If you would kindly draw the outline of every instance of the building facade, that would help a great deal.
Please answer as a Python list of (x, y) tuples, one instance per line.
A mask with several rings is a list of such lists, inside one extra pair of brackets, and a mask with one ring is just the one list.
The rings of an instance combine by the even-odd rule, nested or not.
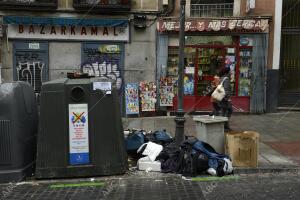
[[(186, 6), (185, 41), (185, 48), (184, 107), (185, 111), (203, 111), (212, 109), (209, 96), (205, 96), (208, 87), (220, 68), (225, 67), (230, 67), (232, 98), (233, 107), (235, 111), (257, 113), (263, 113), (267, 111), (268, 100), (267, 95), (268, 72), (273, 70), (274, 19), (275, 13), (275, 1), (271, 0), (262, 1), (226, 0), (187, 0)], [(179, 39), (178, 33), (179, 31), (179, 6), (174, 16), (159, 19), (157, 29), (159, 33), (158, 39), (158, 43), (160, 51), (158, 54), (158, 65), (160, 65), (161, 75), (170, 77), (176, 81), (178, 76), (177, 72)], [(176, 5), (180, 4), (178, 0)], [(176, 109), (176, 100), (174, 108)]]
[(156, 30), (154, 22), (157, 14), (165, 11), (158, 0), (145, 3), (140, 0), (63, 0), (56, 1), (40, 0), (21, 1), (12, 0), (0, 0), (1, 34), (1, 73), (3, 81), (23, 80), (29, 82), (39, 94), (42, 82), (59, 78), (66, 77), (68, 72), (79, 71), (87, 72), (92, 75), (110, 77), (117, 80), (117, 86), (121, 89), (126, 81), (155, 80), (156, 50)]
[[(38, 94), (41, 87), (42, 82), (59, 78), (66, 77), (68, 72), (81, 71), (94, 75), (115, 79), (122, 95), (125, 94), (122, 103), (127, 114), (142, 114), (150, 111), (155, 114), (155, 111), (176, 111), (176, 98), (178, 62), (180, 0), (157, 0), (153, 1), (133, 0), (65, 0), (57, 1), (39, 0), (23, 1), (11, 0), (9, 1), (0, 1), (0, 16), (1, 20), (0, 39), (1, 52), (0, 62), (1, 76), (3, 81), (22, 80), (29, 82)], [(279, 93), (280, 57), (281, 23), (282, 1), (266, 0), (186, 0), (185, 48), (184, 107), (186, 112), (212, 110), (210, 98), (204, 95), (214, 76), (221, 67), (229, 67), (231, 71), (232, 100), (235, 111), (256, 113), (273, 112), (277, 110)], [(127, 97), (128, 92), (136, 91)], [(130, 104), (132, 110), (127, 113)], [(133, 84), (136, 90), (132, 89)]]
[(280, 18), (282, 22), (280, 40), (281, 38), (280, 65), (279, 71), (280, 76), (279, 83), (279, 97), (278, 106), (284, 109), (288, 108), (290, 110), (294, 108), (299, 110), (300, 104), (300, 83), (299, 79), (300, 75), (300, 58), (299, 54), (300, 38), (300, 18), (299, 14), (300, 10), (300, 0), (284, 0), (282, 3), (282, 8), (278, 8), (282, 10), (282, 14)]

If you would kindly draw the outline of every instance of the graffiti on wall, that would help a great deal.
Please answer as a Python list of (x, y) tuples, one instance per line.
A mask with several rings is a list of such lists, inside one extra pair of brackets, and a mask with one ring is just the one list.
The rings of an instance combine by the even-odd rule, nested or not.
[(29, 52), (17, 52), (16, 55), (16, 72), (17, 80), (20, 81), (24, 81), (29, 83), (33, 88), (36, 93), (40, 93), (41, 87), (43, 80), (43, 74), (45, 70), (46, 66), (45, 62), (44, 62), (39, 53)]
[(122, 66), (121, 57), (121, 49), (120, 45), (108, 44), (85, 43), (83, 47), (83, 59), (85, 62), (81, 65), (81, 69), (83, 73), (87, 73), (91, 76), (108, 78), (114, 80), (119, 92), (123, 85), (123, 75), (121, 69), (122, 69), (121, 64)]
[(103, 61), (105, 62), (88, 62), (83, 64), (81, 68), (83, 73), (87, 73), (91, 76), (100, 77), (102, 77), (114, 80), (118, 89), (118, 90), (122, 87), (123, 79), (122, 81), (121, 71), (118, 65), (108, 62)]

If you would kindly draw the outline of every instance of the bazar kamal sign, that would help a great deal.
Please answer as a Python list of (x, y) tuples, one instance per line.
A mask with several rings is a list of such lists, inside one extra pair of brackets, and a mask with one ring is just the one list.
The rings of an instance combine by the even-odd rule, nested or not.
[(129, 33), (128, 26), (101, 27), (91, 26), (65, 26), (43, 25), (38, 25), (8, 24), (8, 38), (15, 38), (38, 39), (50, 39), (61, 40), (65, 39), (76, 40), (90, 40), (105, 41), (109, 40), (116, 41), (129, 41)]
[[(220, 31), (227, 32), (225, 31), (240, 32), (268, 32), (269, 28), (269, 24), (268, 19), (233, 19), (207, 20), (209, 19), (201, 20), (203, 19), (195, 20), (190, 19), (185, 21), (185, 31), (188, 32), (188, 31), (192, 32), (215, 31)], [(157, 28), (159, 32), (179, 31), (180, 27), (179, 22), (177, 21), (160, 19), (157, 24)]]

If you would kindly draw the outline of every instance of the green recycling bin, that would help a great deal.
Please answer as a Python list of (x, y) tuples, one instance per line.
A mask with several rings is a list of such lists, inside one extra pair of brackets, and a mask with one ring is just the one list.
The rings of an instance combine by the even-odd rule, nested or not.
[(127, 160), (124, 142), (124, 136), (120, 111), (118, 91), (113, 81), (101, 78), (78, 78), (74, 79), (60, 79), (51, 81), (43, 84), (41, 93), (40, 106), (40, 117), (36, 169), (36, 178), (67, 177), (81, 177), (107, 175), (122, 174), (127, 170)]

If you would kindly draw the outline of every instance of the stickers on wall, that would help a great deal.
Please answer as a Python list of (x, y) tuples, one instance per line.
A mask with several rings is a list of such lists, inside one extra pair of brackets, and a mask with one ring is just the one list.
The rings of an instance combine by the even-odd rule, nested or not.
[(86, 104), (69, 104), (69, 155), (70, 153), (69, 161), (70, 165), (74, 165), (89, 164), (90, 160), (89, 159), (89, 143), (88, 122), (88, 105)]
[(140, 82), (140, 89), (141, 107), (142, 111), (155, 111), (156, 99), (156, 86), (154, 82)]
[(160, 106), (173, 106), (174, 89), (173, 84), (174, 86), (174, 80), (170, 77), (162, 77), (160, 81)]
[(136, 83), (127, 83), (125, 87), (125, 94), (126, 110), (126, 114), (128, 115), (135, 114), (139, 114), (139, 102), (138, 89), (139, 85)]

